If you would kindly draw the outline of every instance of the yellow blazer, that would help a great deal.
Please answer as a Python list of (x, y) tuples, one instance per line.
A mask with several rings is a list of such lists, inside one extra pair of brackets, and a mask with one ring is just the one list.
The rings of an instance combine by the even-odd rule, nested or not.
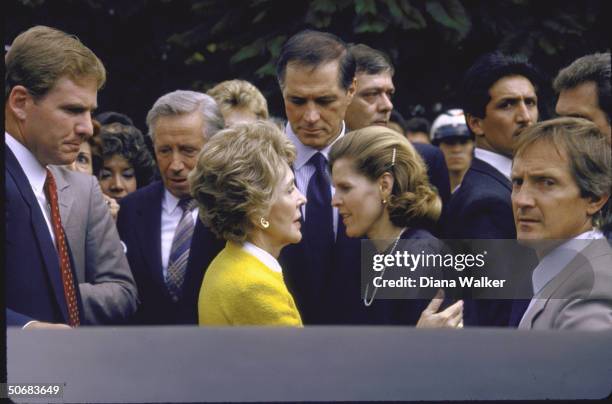
[(232, 242), (227, 242), (225, 247), (210, 264), (205, 274), (199, 294), (198, 305), (199, 325), (259, 325), (282, 326), (302, 326), (301, 318), (293, 299), (286, 287), (282, 274), (272, 270), (254, 256), (243, 250), (241, 246)]

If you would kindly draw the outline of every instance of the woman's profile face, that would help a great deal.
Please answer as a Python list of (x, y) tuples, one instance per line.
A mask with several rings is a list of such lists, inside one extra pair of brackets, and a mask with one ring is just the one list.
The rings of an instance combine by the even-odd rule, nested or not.
[(269, 227), (263, 231), (269, 237), (273, 244), (281, 247), (290, 244), (299, 242), (302, 238), (300, 221), (301, 215), (300, 207), (307, 201), (301, 192), (297, 189), (293, 172), (288, 165), (285, 165), (285, 175), (282, 182), (277, 185), (274, 192), (275, 198), (271, 206), (267, 219), (269, 222)]
[(99, 182), (102, 189), (103, 193), (115, 199), (118, 201), (137, 189), (137, 183), (134, 169), (128, 160), (121, 156), (116, 154), (109, 158), (104, 159), (103, 166), (99, 174)]
[(334, 162), (332, 169), (332, 179), (335, 190), (332, 200), (332, 205), (338, 209), (338, 213), (346, 228), (346, 234), (350, 237), (359, 237), (367, 235), (381, 225), (384, 218), (384, 206), (382, 202), (382, 196), (379, 184), (356, 171), (352, 160), (345, 158), (340, 158)]
[(81, 142), (80, 148), (75, 161), (71, 166), (73, 170), (91, 175), (93, 174), (92, 155), (91, 151), (91, 147), (87, 141)]

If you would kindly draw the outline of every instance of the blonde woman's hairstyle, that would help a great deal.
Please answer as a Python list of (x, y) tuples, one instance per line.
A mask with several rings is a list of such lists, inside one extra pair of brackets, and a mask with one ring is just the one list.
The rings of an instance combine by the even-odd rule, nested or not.
[[(568, 161), (570, 172), (581, 193), (581, 197), (597, 199), (605, 195), (612, 196), (612, 167), (611, 144), (609, 140), (593, 122), (581, 118), (565, 117), (541, 122), (528, 128), (520, 135), (514, 149), (514, 158), (521, 156), (529, 147), (536, 143), (545, 142), (555, 148), (558, 154), (565, 157)], [(612, 230), (612, 198), (609, 198), (605, 205), (592, 217), (593, 226), (606, 231)]]
[(436, 191), (430, 185), (425, 164), (419, 154), (405, 137), (389, 128), (378, 126), (370, 126), (349, 133), (335, 143), (331, 150), (329, 158), (330, 168), (338, 159), (347, 159), (352, 162), (354, 170), (375, 182), (385, 173), (390, 173), (394, 179), (394, 183), (391, 194), (386, 204), (391, 222), (397, 227), (426, 227), (437, 221), (440, 217), (442, 205), (441, 200)]
[(224, 116), (232, 110), (239, 109), (246, 109), (254, 113), (258, 119), (263, 120), (268, 119), (269, 116), (267, 102), (265, 98), (256, 86), (247, 81), (235, 79), (221, 82), (206, 92), (207, 94), (214, 98)]
[(283, 183), (286, 173), (283, 167), (291, 164), (296, 156), (295, 148), (285, 135), (273, 124), (265, 121), (259, 121), (254, 123), (244, 124), (237, 124), (221, 131), (207, 142), (199, 155), (197, 165), (188, 177), (192, 194), (199, 204), (199, 216), (203, 223), (208, 226), (215, 235), (228, 241), (243, 242), (254, 228), (251, 219), (268, 215), (271, 206), (276, 197), (275, 191), (278, 185)]
[(85, 79), (95, 79), (98, 90), (104, 85), (106, 78), (106, 70), (98, 57), (76, 37), (56, 29), (45, 26), (35, 26), (17, 36), (14, 40), (5, 56), (5, 98), (9, 95), (13, 87), (20, 85), (26, 88), (33, 97), (40, 98), (46, 95), (62, 77), (67, 77), (74, 81)]

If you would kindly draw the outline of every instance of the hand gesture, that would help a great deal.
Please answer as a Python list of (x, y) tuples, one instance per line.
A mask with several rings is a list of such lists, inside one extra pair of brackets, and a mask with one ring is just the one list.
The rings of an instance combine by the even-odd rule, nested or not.
[(116, 221), (118, 213), (120, 206), (115, 199), (110, 197), (105, 194), (103, 194), (103, 196), (108, 207), (109, 207), (110, 213), (114, 221), (115, 220)]
[(61, 323), (53, 323), (37, 321), (32, 321), (25, 327), (23, 328), (28, 330), (33, 329), (33, 330), (38, 329), (73, 329), (69, 325)]
[(421, 315), (417, 323), (416, 327), (421, 328), (463, 328), (463, 301), (459, 300), (441, 312), (438, 311), (444, 299), (444, 293), (442, 289), (439, 289), (435, 296), (424, 310)]

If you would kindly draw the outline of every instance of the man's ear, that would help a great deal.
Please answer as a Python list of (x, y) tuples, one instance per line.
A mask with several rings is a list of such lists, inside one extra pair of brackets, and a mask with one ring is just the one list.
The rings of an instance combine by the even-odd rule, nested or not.
[(468, 126), (471, 130), (476, 136), (483, 136), (484, 134), (483, 123), (483, 119), (468, 113), (467, 115), (466, 113), (466, 122)]
[(28, 102), (32, 102), (32, 97), (26, 88), (20, 85), (15, 85), (11, 90), (6, 101), (6, 105), (9, 111), (19, 120), (25, 120), (27, 115), (27, 108)]
[(591, 216), (595, 215), (606, 203), (609, 199), (610, 195), (606, 194), (603, 195), (598, 197), (591, 197), (589, 203), (588, 201), (587, 209), (587, 213), (590, 217)]
[(350, 103), (356, 91), (356, 77), (353, 77), (353, 79), (347, 91), (347, 94), (349, 98), (349, 103)]

